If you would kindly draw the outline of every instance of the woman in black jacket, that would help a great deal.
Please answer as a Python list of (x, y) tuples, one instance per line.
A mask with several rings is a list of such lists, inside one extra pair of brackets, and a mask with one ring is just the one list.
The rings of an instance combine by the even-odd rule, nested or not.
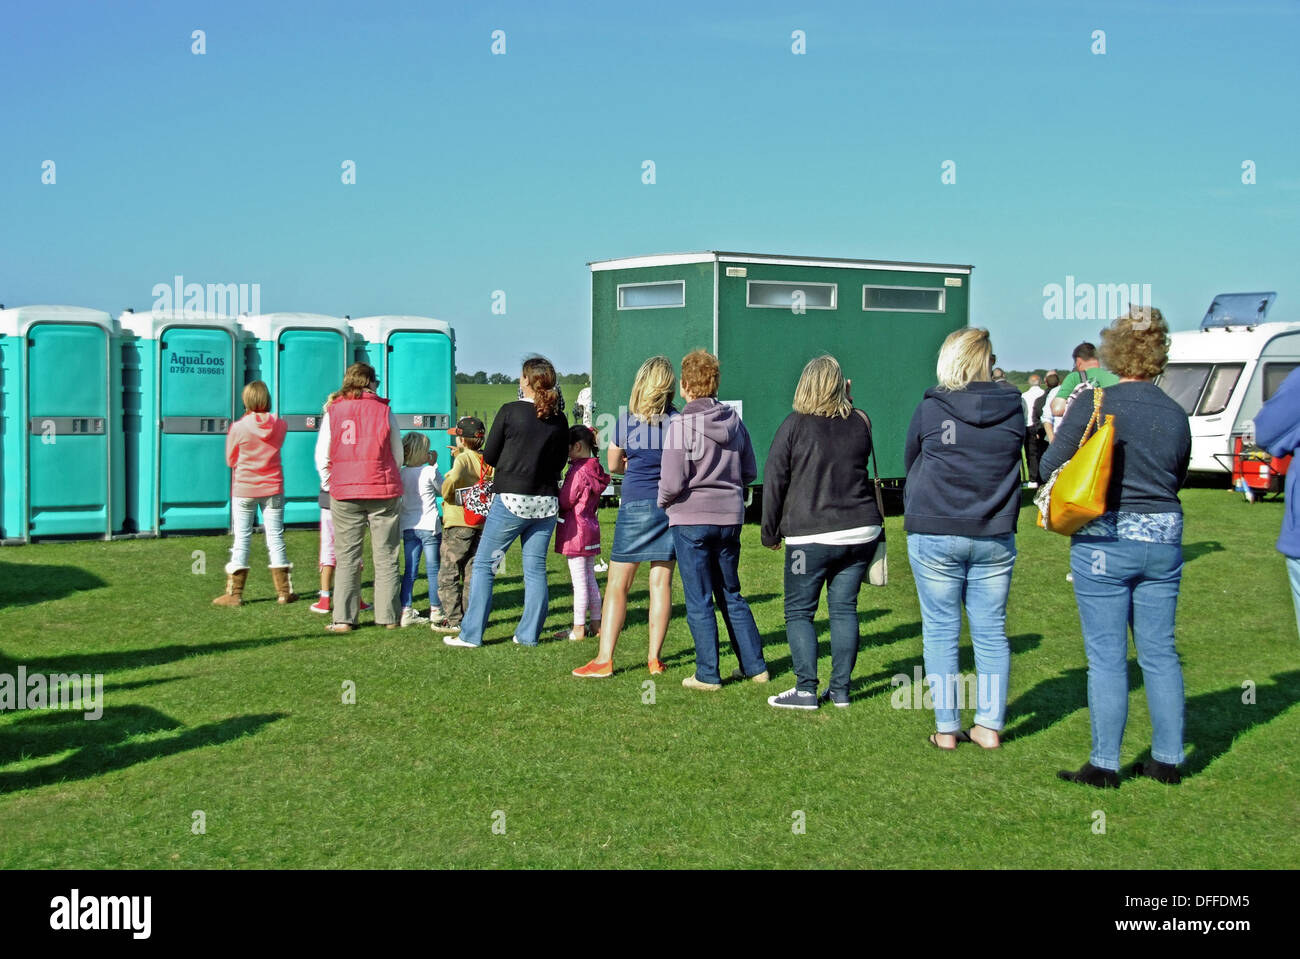
[[(873, 444), (868, 417), (853, 408), (841, 368), (834, 356), (822, 355), (806, 364), (794, 394), (793, 411), (777, 430), (764, 467), (762, 544), (775, 550), (785, 541), (784, 605), (787, 635), (798, 686), (767, 700), (778, 708), (815, 709), (822, 700), (841, 708), (849, 706), (849, 686), (859, 647), (858, 595), (863, 580), (883, 539), (882, 520), (867, 467)], [(831, 677), (825, 693), (818, 698), (817, 638), (813, 620), (824, 584), (826, 588), (832, 655)]]
[(491, 610), (494, 576), (507, 549), (517, 539), (521, 540), (525, 600), (523, 613), (513, 639), (518, 645), (537, 646), (548, 609), (546, 566), (549, 542), (558, 517), (559, 478), (568, 458), (568, 423), (561, 410), (553, 364), (540, 356), (525, 361), (519, 385), (524, 398), (504, 405), (494, 419), (483, 452), (483, 460), (494, 469), (494, 499), (485, 522), (472, 569), (469, 600), (459, 635), (443, 637), (449, 646), (480, 647)]

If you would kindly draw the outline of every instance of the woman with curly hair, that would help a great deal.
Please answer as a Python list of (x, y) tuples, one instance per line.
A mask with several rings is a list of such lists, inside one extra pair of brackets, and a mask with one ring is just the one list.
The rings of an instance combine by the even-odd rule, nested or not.
[[(1182, 510), (1178, 495), (1189, 467), (1191, 444), (1187, 413), (1152, 382), (1167, 362), (1168, 328), (1159, 309), (1135, 307), (1102, 332), (1100, 352), (1103, 363), (1120, 378), (1118, 383), (1099, 391), (1102, 416), (1114, 415), (1114, 456), (1104, 515), (1076, 531), (1071, 544), (1071, 570), (1088, 664), (1088, 695), (1093, 747), (1089, 760), (1078, 771), (1061, 771), (1060, 778), (1097, 787), (1119, 786), (1120, 750), (1128, 712), (1127, 648), (1130, 627), (1143, 677), (1152, 728), (1151, 762), (1134, 765), (1133, 773), (1171, 784), (1181, 781), (1177, 767), (1183, 760), (1184, 692), (1180, 661), (1175, 646), (1174, 625), (1182, 568)], [(1072, 404), (1039, 468), (1044, 481), (1073, 455), (1093, 414), (1095, 393), (1084, 393)]]
[(496, 415), (483, 450), (483, 461), (492, 468), (495, 494), (485, 522), (471, 571), (469, 599), (459, 635), (443, 637), (447, 646), (480, 647), (492, 608), (492, 591), (497, 570), (509, 547), (518, 538), (521, 542), (524, 589), (524, 610), (513, 641), (522, 646), (537, 646), (546, 617), (549, 599), (546, 572), (547, 551), (559, 510), (559, 479), (569, 456), (568, 423), (561, 410), (556, 373), (549, 360), (535, 355), (524, 362), (520, 382), (522, 399), (503, 405)]

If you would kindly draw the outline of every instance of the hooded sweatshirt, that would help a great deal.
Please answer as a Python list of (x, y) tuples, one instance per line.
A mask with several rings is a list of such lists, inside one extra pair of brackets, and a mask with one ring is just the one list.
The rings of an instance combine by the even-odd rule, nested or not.
[(1005, 535), (1016, 531), (1020, 500), (1020, 458), (1025, 432), (1020, 393), (995, 382), (972, 382), (965, 390), (951, 391), (938, 387), (928, 389), (913, 415), (907, 434), (904, 459), (907, 476), (904, 494), (905, 530), (910, 533), (980, 536)]
[(599, 554), (601, 545), (601, 534), (597, 514), (601, 494), (609, 485), (610, 477), (595, 457), (574, 460), (559, 491), (559, 519), (556, 526), (555, 552), (569, 557)]
[(284, 489), (280, 453), (287, 431), (286, 422), (269, 413), (250, 412), (232, 425), (227, 435), (226, 448), (227, 463), (233, 470), (232, 497), (258, 498), (280, 494)]
[(750, 436), (735, 411), (711, 396), (694, 400), (685, 406), (681, 415), (672, 419), (665, 434), (657, 501), (668, 514), (670, 526), (687, 525), (740, 525), (744, 518), (744, 490), (757, 476), (756, 463)]

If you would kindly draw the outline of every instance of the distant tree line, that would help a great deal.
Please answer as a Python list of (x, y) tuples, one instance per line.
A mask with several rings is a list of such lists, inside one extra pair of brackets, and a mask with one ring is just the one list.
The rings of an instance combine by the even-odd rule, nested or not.
[[(518, 384), (518, 377), (512, 377), (504, 373), (497, 372), (491, 374), (481, 370), (473, 373), (460, 372), (456, 373), (455, 381), (458, 384), (497, 385)], [(560, 385), (586, 386), (590, 381), (589, 373), (569, 373), (559, 375), (559, 381)]]

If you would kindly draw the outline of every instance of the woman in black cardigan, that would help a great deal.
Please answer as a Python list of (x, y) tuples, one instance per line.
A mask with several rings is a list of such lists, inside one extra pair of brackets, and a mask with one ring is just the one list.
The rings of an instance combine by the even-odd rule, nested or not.
[(560, 398), (553, 364), (539, 356), (525, 361), (520, 381), (523, 399), (503, 405), (494, 419), (483, 452), (484, 461), (494, 469), (493, 481), (496, 495), (487, 516), (473, 566), (468, 604), (459, 635), (443, 637), (447, 646), (480, 647), (491, 610), (494, 579), (502, 558), (515, 539), (521, 540), (525, 600), (523, 613), (513, 639), (518, 645), (537, 646), (547, 614), (549, 598), (546, 575), (547, 551), (558, 516), (559, 477), (568, 459), (568, 421), (560, 410)]
[[(767, 700), (777, 708), (816, 709), (821, 700), (842, 708), (849, 706), (849, 686), (859, 646), (858, 594), (862, 583), (883, 539), (883, 522), (868, 470), (872, 442), (869, 418), (853, 408), (839, 363), (827, 354), (806, 364), (794, 394), (794, 410), (779, 427), (769, 451), (764, 473), (761, 543), (775, 551), (785, 539), (784, 603), (787, 636), (798, 686)], [(831, 637), (832, 669), (827, 690), (818, 698), (817, 637), (812, 621), (825, 584)]]

